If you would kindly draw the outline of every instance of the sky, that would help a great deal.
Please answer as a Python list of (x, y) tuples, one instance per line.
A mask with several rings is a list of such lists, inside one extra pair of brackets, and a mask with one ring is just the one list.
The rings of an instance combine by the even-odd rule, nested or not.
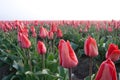
[(120, 5), (119, 6), (120, 1), (118, 0), (0, 0), (0, 20), (112, 20), (112, 19), (116, 20), (120, 20), (120, 9), (119, 11)]

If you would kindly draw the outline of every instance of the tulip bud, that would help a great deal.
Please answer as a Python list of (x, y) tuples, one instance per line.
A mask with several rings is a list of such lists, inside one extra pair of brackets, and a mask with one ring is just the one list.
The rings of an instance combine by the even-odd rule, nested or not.
[(20, 33), (19, 41), (20, 39), (20, 44), (22, 48), (29, 48), (31, 45), (31, 43), (27, 36), (23, 34), (21, 35)]
[(112, 61), (117, 61), (120, 57), (120, 50), (119, 50), (117, 45), (113, 44), (110, 44), (108, 48), (108, 51), (106, 53), (106, 59), (110, 58)]
[(53, 37), (54, 35), (52, 31), (49, 31), (48, 34), (48, 39), (53, 39)]
[(41, 54), (41, 55), (46, 53), (46, 49), (45, 45), (42, 41), (38, 41), (37, 48), (38, 53)]
[(77, 66), (78, 62), (77, 58), (74, 51), (71, 46), (69, 41), (65, 42), (62, 38), (59, 42), (59, 47), (58, 45), (59, 53), (59, 61), (61, 66), (65, 68), (71, 68)]
[(57, 32), (57, 25), (56, 24), (52, 24), (51, 29), (52, 32)]
[(44, 27), (40, 27), (40, 30), (39, 35), (42, 39), (43, 38), (47, 37), (48, 33), (46, 29)]
[(63, 36), (61, 29), (58, 29), (57, 32), (57, 37), (60, 38)]
[(90, 57), (94, 57), (98, 55), (98, 50), (96, 40), (90, 36), (86, 39), (84, 46), (84, 50), (86, 55)]
[(95, 80), (117, 80), (116, 69), (114, 63), (110, 60), (112, 59), (107, 59), (107, 60), (102, 62), (102, 64), (101, 64), (99, 69), (95, 78)]

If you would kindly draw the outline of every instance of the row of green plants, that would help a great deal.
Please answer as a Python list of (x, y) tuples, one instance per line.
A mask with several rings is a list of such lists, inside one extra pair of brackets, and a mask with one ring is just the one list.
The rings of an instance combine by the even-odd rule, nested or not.
[[(2, 80), (69, 80), (67, 79), (72, 80), (70, 79), (71, 75), (71, 70), (72, 66), (68, 67), (62, 66), (60, 63), (60, 51), (58, 46), (60, 45), (60, 41), (62, 42), (66, 44), (69, 44), (65, 42), (63, 42), (69, 40), (71, 46), (77, 56), (77, 59), (81, 58), (82, 56), (86, 56), (84, 48), (86, 39), (90, 36), (96, 40), (97, 48), (98, 46), (98, 51), (99, 55), (97, 57), (93, 58), (94, 60), (99, 62), (100, 63), (96, 64), (97, 68), (99, 69), (100, 64), (105, 60), (106, 60), (105, 55), (109, 47), (109, 44), (113, 43), (119, 46), (120, 48), (120, 29), (115, 29), (114, 26), (111, 25), (111, 26), (113, 30), (112, 31), (106, 30), (108, 29), (101, 28), (98, 30), (96, 30), (96, 25), (92, 24), (88, 25), (91, 27), (87, 28), (83, 23), (83, 25), (79, 25), (76, 27), (73, 26), (75, 25), (62, 24), (64, 25), (46, 24), (41, 24), (34, 26), (33, 24), (29, 24), (25, 26), (23, 25), (17, 25), (17, 28), (13, 28), (7, 31), (6, 30), (6, 29), (1, 28), (0, 33), (0, 59), (2, 63), (0, 65), (1, 67), (7, 64), (10, 66), (9, 68), (11, 72), (10, 74), (3, 77)], [(26, 35), (30, 42), (25, 42), (25, 44), (23, 44), (22, 40), (21, 42), (22, 38), (20, 38), (23, 33), (25, 35)], [(42, 46), (43, 51), (39, 51), (38, 46), (40, 47), (41, 45), (42, 44), (38, 45), (38, 42), (43, 43), (46, 48), (44, 50)], [(84, 79), (89, 80), (90, 80), (95, 78), (95, 74), (94, 77), (87, 77)], [(120, 62), (119, 60), (114, 62), (116, 64), (120, 64)], [(46, 31), (49, 36), (45, 35)], [(53, 33), (49, 33), (52, 29)], [(90, 76), (92, 76), (92, 73), (90, 73)], [(106, 27), (108, 26), (106, 23)], [(42, 30), (46, 29), (45, 30), (45, 31)], [(65, 40), (63, 41), (60, 40)], [(76, 63), (77, 64), (80, 62)]]

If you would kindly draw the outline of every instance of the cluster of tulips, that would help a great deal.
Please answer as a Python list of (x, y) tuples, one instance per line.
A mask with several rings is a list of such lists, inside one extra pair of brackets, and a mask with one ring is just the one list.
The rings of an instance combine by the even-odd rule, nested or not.
[[(39, 29), (39, 33), (37, 35), (37, 32), (34, 26), (33, 25), (29, 27), (29, 28), (25, 26), (25, 24), (21, 23), (20, 24), (17, 20), (14, 24), (10, 24), (9, 25), (7, 21), (3, 26), (2, 22), (1, 21), (0, 28), (0, 29), (4, 31), (4, 32), (8, 32), (10, 30), (16, 29), (17, 31), (17, 36), (18, 44), (20, 47), (20, 48), (24, 49), (27, 54), (23, 55), (27, 58), (25, 62), (24, 60), (24, 63), (29, 65), (30, 67), (30, 71), (34, 70), (33, 69), (33, 66), (31, 60), (30, 60), (32, 56), (31, 55), (29, 49), (30, 48), (32, 44), (29, 38), (29, 31), (31, 32), (31, 36), (34, 38), (39, 38), (41, 39), (37, 39), (36, 48), (39, 55), (40, 53), (42, 60), (42, 69), (45, 69), (45, 55), (47, 51), (47, 47), (45, 46), (49, 45), (45, 43), (45, 39), (47, 38), (52, 41), (55, 37), (59, 39), (58, 48), (59, 65), (63, 67), (68, 69), (69, 71), (69, 80), (72, 80), (71, 76), (72, 72), (72, 68), (77, 66), (78, 62), (79, 63), (76, 55), (75, 52), (72, 47), (69, 40), (67, 40), (67, 41), (62, 38), (64, 36), (62, 30), (57, 27), (59, 23), (60, 24), (62, 25), (66, 22), (63, 21), (62, 23), (60, 22), (56, 24), (54, 23), (49, 23), (51, 26), (49, 31), (41, 25), (40, 25)], [(102, 62), (95, 77), (95, 80), (117, 80), (117, 75), (115, 66), (114, 62), (118, 60), (119, 60), (120, 56), (120, 50), (116, 44), (111, 43), (109, 46), (105, 56), (106, 58), (106, 60)], [(92, 59), (97, 56), (99, 55), (97, 44), (96, 40), (89, 35), (87, 39), (85, 40), (84, 45), (84, 51), (86, 56), (89, 56), (90, 63), (89, 68), (89, 76), (92, 76), (92, 68), (93, 64)], [(110, 32), (111, 32), (113, 28), (109, 26), (114, 25), (117, 29), (119, 25), (119, 22), (113, 21), (107, 24), (109, 25), (108, 30)], [(88, 21), (83, 31), (81, 27), (80, 29), (80, 32), (86, 32), (90, 27), (90, 22)], [(65, 23), (68, 25), (73, 24), (74, 24), (74, 28), (77, 24), (77, 26), (83, 22), (77, 22), (76, 20), (76, 23), (72, 21), (70, 23), (69, 21)], [(96, 29), (98, 30), (104, 27), (101, 27), (100, 23), (95, 24), (97, 25)], [(38, 21), (35, 21), (35, 25), (39, 26), (38, 23)], [(28, 24), (30, 23), (26, 23), (26, 26)], [(105, 24), (101, 25), (104, 26), (104, 25)], [(11, 25), (13, 26), (11, 27), (10, 25)], [(42, 22), (41, 24), (43, 24)]]

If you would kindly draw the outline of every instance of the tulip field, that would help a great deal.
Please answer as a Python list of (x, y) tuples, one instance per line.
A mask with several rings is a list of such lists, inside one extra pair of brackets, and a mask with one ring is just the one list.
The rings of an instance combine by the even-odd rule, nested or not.
[(39, 20), (31, 21), (21, 21), (18, 20), (14, 21), (0, 21), (0, 80), (120, 80), (120, 21), (113, 20), (109, 21), (66, 21), (63, 20), (59, 21), (37, 21)]

